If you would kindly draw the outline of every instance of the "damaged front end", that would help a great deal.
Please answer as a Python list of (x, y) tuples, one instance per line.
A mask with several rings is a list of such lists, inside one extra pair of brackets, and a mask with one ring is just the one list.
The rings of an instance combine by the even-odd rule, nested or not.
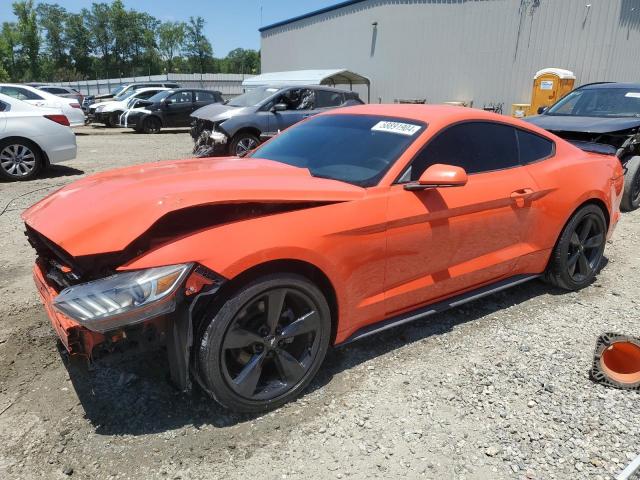
[(554, 131), (553, 133), (585, 150), (601, 153), (615, 155), (620, 159), (623, 164), (631, 157), (640, 154), (640, 126), (626, 130), (607, 132), (590, 132), (568, 131)]
[(173, 383), (181, 390), (190, 389), (189, 368), (193, 321), (191, 315), (201, 295), (213, 295), (226, 280), (198, 264), (186, 264), (131, 271), (119, 271), (111, 263), (118, 255), (96, 255), (89, 259), (72, 257), (36, 231), (27, 226), (27, 238), (38, 254), (33, 270), (35, 283), (52, 325), (65, 349), (71, 356), (82, 357), (91, 362), (119, 353), (135, 350), (142, 351), (166, 347)]
[(218, 124), (208, 120), (198, 118), (193, 121), (190, 132), (194, 142), (193, 153), (196, 158), (205, 158), (225, 154), (227, 150), (227, 145), (229, 138), (227, 134), (218, 128)]

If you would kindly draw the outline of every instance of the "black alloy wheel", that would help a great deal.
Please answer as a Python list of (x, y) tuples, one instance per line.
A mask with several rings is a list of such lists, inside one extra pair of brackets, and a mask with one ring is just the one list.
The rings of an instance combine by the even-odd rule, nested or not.
[(596, 219), (593, 214), (589, 214), (581, 220), (572, 234), (570, 239), (567, 263), (568, 272), (572, 279), (577, 282), (581, 282), (588, 278), (599, 265), (602, 255), (601, 248), (605, 240), (605, 233)]
[(206, 329), (200, 342), (199, 363), (201, 376), (207, 391), (224, 406), (237, 411), (253, 412), (266, 410), (283, 404), (297, 396), (312, 379), (323, 360), (328, 346), (331, 322), (328, 306), (321, 292), (305, 278), (294, 275), (265, 277), (242, 291), (223, 305)]
[(565, 227), (553, 251), (549, 266), (546, 273), (547, 280), (561, 288), (569, 290), (576, 290), (586, 287), (591, 283), (598, 271), (603, 257), (606, 242), (607, 226), (603, 211), (599, 206), (591, 204), (583, 207), (574, 214)]

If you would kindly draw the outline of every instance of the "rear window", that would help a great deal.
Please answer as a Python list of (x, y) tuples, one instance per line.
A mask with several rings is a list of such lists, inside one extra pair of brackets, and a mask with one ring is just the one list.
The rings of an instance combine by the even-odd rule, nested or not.
[(56, 95), (61, 94), (66, 94), (70, 93), (66, 90), (62, 88), (54, 87), (41, 87), (40, 90), (46, 91), (48, 92)]
[(317, 90), (315, 99), (316, 103), (316, 108), (325, 108), (338, 107), (344, 103), (344, 97), (343, 93), (324, 90)]
[(554, 143), (551, 141), (535, 134), (521, 130), (517, 130), (517, 137), (521, 164), (527, 164), (542, 160), (552, 156), (554, 149)]
[(27, 89), (17, 87), (5, 86), (0, 88), (0, 92), (11, 97), (21, 100), (43, 100), (43, 97)]
[(195, 91), (195, 101), (200, 101), (200, 102), (204, 101), (215, 102), (216, 100), (215, 92), (201, 91)]
[(344, 114), (314, 117), (287, 130), (272, 139), (254, 152), (251, 157), (269, 159), (297, 167), (308, 169), (312, 176), (333, 179), (364, 187), (375, 186), (382, 177), (409, 145), (413, 143), (424, 129), (425, 125), (419, 121), (366, 115), (348, 115)]

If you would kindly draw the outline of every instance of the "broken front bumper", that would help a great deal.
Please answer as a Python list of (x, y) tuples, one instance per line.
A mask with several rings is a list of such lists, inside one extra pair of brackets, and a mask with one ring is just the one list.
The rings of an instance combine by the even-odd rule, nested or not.
[(42, 269), (40, 263), (35, 263), (33, 270), (33, 274), (35, 283), (42, 302), (52, 325), (64, 347), (71, 354), (78, 354), (91, 357), (94, 347), (106, 341), (106, 337), (102, 334), (90, 331), (73, 320), (55, 309), (52, 302), (59, 293), (47, 281)]

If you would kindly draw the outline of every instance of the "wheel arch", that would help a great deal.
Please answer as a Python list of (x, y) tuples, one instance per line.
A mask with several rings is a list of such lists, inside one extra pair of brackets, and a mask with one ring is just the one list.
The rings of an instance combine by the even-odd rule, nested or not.
[(233, 135), (232, 138), (233, 139), (239, 135), (245, 133), (251, 134), (256, 136), (256, 137), (260, 138), (261, 132), (257, 127), (251, 126), (247, 126), (237, 130)]
[[(557, 246), (561, 236), (567, 225), (573, 217), (579, 210), (588, 205), (594, 205), (600, 208), (604, 215), (607, 229), (608, 230), (610, 223), (610, 214), (606, 204), (603, 200), (597, 197), (592, 197), (585, 200), (574, 208), (562, 224), (561, 228), (557, 234), (553, 246), (551, 250), (552, 252)], [(547, 261), (547, 269), (552, 258), (551, 255)]]
[(315, 265), (307, 261), (288, 258), (290, 259), (277, 259), (264, 262), (253, 266), (235, 276), (222, 286), (215, 296), (213, 300), (216, 304), (220, 305), (244, 286), (257, 278), (267, 275), (281, 273), (287, 273), (296, 274), (304, 277), (315, 285), (320, 289), (328, 303), (331, 314), (331, 322), (332, 326), (330, 343), (334, 343), (337, 333), (338, 321), (339, 315), (337, 294), (334, 286), (325, 272)]
[(148, 114), (142, 118), (141, 125), (144, 125), (144, 122), (151, 118), (153, 118), (159, 121), (161, 126), (162, 127), (166, 126), (164, 125), (165, 123), (162, 117), (162, 116), (152, 113), (150, 114)]
[(0, 140), (0, 144), (3, 144), (7, 142), (14, 141), (23, 141), (28, 143), (36, 147), (38, 151), (38, 153), (42, 156), (44, 165), (42, 166), (46, 167), (50, 165), (50, 161), (46, 152), (38, 143), (32, 139), (18, 135), (11, 135)]

